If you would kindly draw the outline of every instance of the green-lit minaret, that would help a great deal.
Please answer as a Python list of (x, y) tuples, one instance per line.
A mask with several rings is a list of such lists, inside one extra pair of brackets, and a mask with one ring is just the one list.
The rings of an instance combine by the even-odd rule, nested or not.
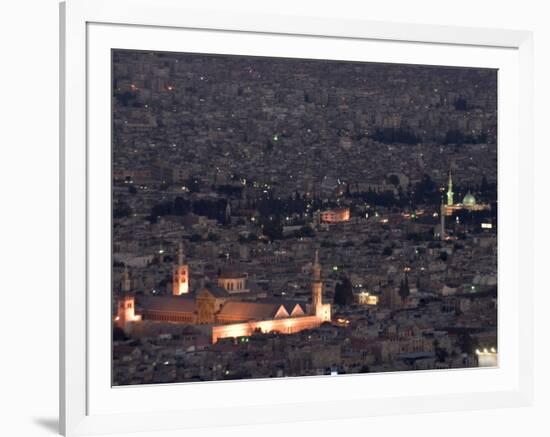
[(447, 205), (450, 206), (454, 204), (453, 194), (454, 195), (452, 188), (453, 187), (452, 180), (452, 175), (450, 170), (449, 172), (448, 181), (447, 200)]

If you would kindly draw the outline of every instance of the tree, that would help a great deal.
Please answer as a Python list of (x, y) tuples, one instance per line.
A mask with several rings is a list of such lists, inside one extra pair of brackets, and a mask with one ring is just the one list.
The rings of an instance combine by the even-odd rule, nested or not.
[(454, 105), (455, 109), (459, 111), (467, 111), (469, 108), (469, 106), (466, 99), (462, 97), (459, 97), (459, 98), (455, 100)]
[(184, 185), (188, 188), (189, 192), (194, 193), (199, 192), (200, 190), (200, 182), (199, 178), (193, 176), (189, 178), (184, 181)]
[(463, 144), (464, 140), (464, 134), (460, 131), (456, 129), (452, 129), (448, 131), (447, 131), (444, 142), (444, 144), (448, 145), (451, 144), (457, 144), (459, 145)]
[(439, 202), (440, 196), (437, 185), (431, 178), (428, 174), (424, 174), (421, 180), (414, 185), (414, 189), (413, 193), (410, 198), (413, 203), (418, 204), (426, 203), (431, 204), (436, 204)]
[(369, 373), (370, 371), (370, 370), (369, 366), (365, 364), (366, 365), (364, 365), (360, 368), (359, 373)]
[(421, 140), (420, 136), (416, 135), (411, 129), (405, 128), (377, 128), (374, 133), (370, 135), (370, 138), (376, 141), (387, 144), (399, 143), (408, 144), (418, 144)]
[(174, 199), (173, 210), (174, 215), (182, 216), (185, 215), (191, 211), (191, 202), (179, 196)]
[(133, 212), (131, 208), (126, 202), (123, 201), (119, 201), (115, 203), (113, 210), (113, 218), (117, 219), (129, 217), (132, 213)]
[(416, 286), (417, 290), (421, 290), (422, 289), (421, 276), (419, 276), (421, 275), (417, 276), (416, 281)]
[(213, 242), (219, 241), (220, 237), (216, 234), (211, 232), (207, 234), (207, 240)]
[(307, 237), (315, 237), (315, 231), (309, 226), (304, 226), (299, 229), (299, 230), (294, 232), (293, 236), (296, 238)]
[(263, 224), (262, 233), (272, 241), (278, 239), (283, 239), (283, 228), (282, 223), (278, 220), (268, 220)]
[(408, 282), (408, 275), (405, 275), (405, 279), (401, 281), (399, 290), (399, 294), (402, 300), (404, 301), (408, 298), (410, 294), (410, 290)]
[(122, 329), (117, 326), (116, 325), (113, 329), (113, 341), (123, 341), (127, 340), (127, 337)]
[(168, 201), (164, 201), (160, 203), (153, 206), (151, 210), (151, 216), (153, 217), (157, 217), (161, 216), (170, 215), (173, 213), (173, 206), (172, 202)]
[(202, 236), (199, 234), (194, 233), (194, 234), (191, 235), (189, 239), (192, 242), (198, 242), (202, 241)]
[(482, 132), (477, 135), (471, 134), (466, 134), (461, 131), (457, 129), (452, 129), (447, 131), (444, 142), (445, 145), (456, 144), (454, 145), (471, 144), (481, 144), (487, 142), (488, 136), (486, 132)]
[(248, 235), (239, 235), (238, 239), (239, 243), (247, 243), (259, 240), (257, 235), (253, 233), (249, 233)]
[(481, 183), (480, 188), (481, 193), (483, 194), (487, 193), (489, 189), (489, 185), (487, 179), (485, 175), (483, 175)]
[(334, 302), (336, 304), (344, 306), (346, 305), (350, 305), (354, 302), (354, 298), (351, 281), (347, 277), (343, 277), (342, 280), (337, 283), (335, 287)]
[(389, 182), (393, 185), (397, 187), (399, 184), (400, 183), (399, 178), (397, 175), (393, 174), (392, 173), (389, 177)]
[(438, 362), (444, 362), (448, 356), (448, 351), (444, 348), (440, 347), (439, 341), (436, 338), (433, 343), (434, 347), (434, 351)]
[(236, 186), (224, 184), (225, 185), (220, 185), (214, 188), (218, 191), (217, 192), (227, 197), (237, 197), (235, 198), (241, 197), (242, 191), (242, 186)]
[(460, 348), (463, 353), (472, 354), (477, 346), (478, 346), (478, 341), (477, 339), (472, 337), (469, 333), (465, 332), (461, 334), (460, 334), (457, 340), (457, 344)]
[(115, 99), (117, 102), (119, 104), (126, 107), (135, 102), (136, 98), (136, 94), (130, 91), (126, 91), (124, 92), (115, 92), (114, 95)]

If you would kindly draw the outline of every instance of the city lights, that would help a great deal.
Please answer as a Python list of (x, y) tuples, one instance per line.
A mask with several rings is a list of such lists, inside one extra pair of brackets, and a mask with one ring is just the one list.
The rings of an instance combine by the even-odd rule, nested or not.
[(112, 61), (112, 133), (111, 224), (112, 380), (114, 385), (159, 384), (221, 380), (448, 369), (497, 366), (501, 333), (498, 329), (498, 224), (495, 200), (499, 197), (497, 155), (497, 70), (490, 69), (254, 56), (124, 50), (114, 49)]

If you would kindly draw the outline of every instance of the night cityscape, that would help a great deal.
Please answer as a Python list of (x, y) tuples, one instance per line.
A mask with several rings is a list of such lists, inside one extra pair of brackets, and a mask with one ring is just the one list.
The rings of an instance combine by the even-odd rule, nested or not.
[(201, 54), (112, 50), (112, 248), (112, 314), (113, 320), (112, 385), (126, 385), (461, 368), (493, 367), (498, 364), (497, 321), (497, 70), (485, 69)]

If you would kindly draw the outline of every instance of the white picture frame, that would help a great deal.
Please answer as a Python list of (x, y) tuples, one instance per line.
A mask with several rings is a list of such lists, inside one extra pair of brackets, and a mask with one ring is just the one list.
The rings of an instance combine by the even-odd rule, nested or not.
[[(532, 185), (532, 36), (531, 32), (395, 23), (331, 20), (308, 17), (264, 15), (190, 9), (177, 0), (68, 0), (61, 5), (61, 88), (60, 285), (60, 428), (65, 436), (120, 432), (155, 431), (203, 426), (207, 422), (212, 426), (347, 418), (380, 415), (529, 405), (533, 390), (532, 338), (533, 282), (533, 229), (521, 228), (516, 206), (521, 203), (522, 214), (532, 215), (534, 205)], [(110, 362), (105, 362), (110, 322), (105, 311), (110, 289), (100, 293), (91, 291), (111, 282), (98, 268), (109, 234), (101, 218), (109, 204), (109, 175), (105, 173), (105, 142), (110, 148), (109, 112), (104, 110), (110, 94), (104, 62), (106, 50), (114, 47), (182, 51), (193, 51), (193, 43), (197, 50), (241, 54), (247, 45), (246, 53), (301, 57), (320, 57), (332, 50), (332, 59), (366, 60), (357, 54), (359, 48), (369, 46), (369, 60), (382, 62), (429, 63), (438, 58), (438, 65), (493, 66), (502, 70), (499, 92), (499, 223), (499, 301), (499, 351), (499, 368), (405, 373), (215, 383), (179, 384), (112, 389), (106, 376)], [(222, 47), (231, 38), (232, 48)], [(304, 44), (290, 44), (300, 39)], [(239, 414), (246, 407), (247, 415)]]

